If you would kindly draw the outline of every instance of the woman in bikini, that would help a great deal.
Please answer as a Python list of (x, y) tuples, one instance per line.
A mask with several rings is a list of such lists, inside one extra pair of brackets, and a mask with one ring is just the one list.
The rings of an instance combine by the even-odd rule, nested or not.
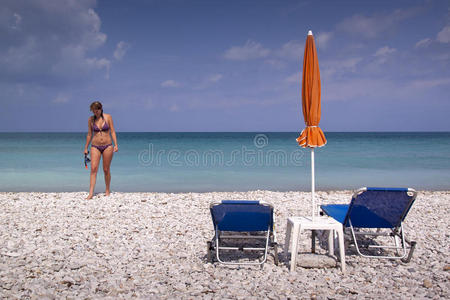
[[(103, 168), (106, 187), (105, 193), (108, 197), (110, 194), (110, 185), (111, 179), (110, 166), (114, 152), (118, 152), (118, 147), (116, 135), (111, 115), (103, 113), (102, 104), (97, 101), (90, 104), (90, 110), (95, 114), (88, 119), (88, 131), (84, 153), (88, 154), (88, 147), (91, 142), (91, 161), (90, 184), (89, 194), (87, 199), (92, 199), (96, 182), (96, 177), (100, 160), (103, 156)], [(115, 143), (113, 148), (112, 141)]]

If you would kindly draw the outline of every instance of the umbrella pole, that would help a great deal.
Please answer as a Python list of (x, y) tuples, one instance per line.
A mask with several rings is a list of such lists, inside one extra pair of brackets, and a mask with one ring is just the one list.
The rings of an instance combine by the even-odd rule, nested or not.
[(311, 185), (312, 209), (312, 220), (314, 223), (315, 215), (315, 173), (314, 154), (314, 148), (311, 148)]

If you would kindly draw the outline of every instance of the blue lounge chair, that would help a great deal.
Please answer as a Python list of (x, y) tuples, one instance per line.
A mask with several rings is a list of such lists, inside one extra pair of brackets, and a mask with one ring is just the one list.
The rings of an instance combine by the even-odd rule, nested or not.
[[(416, 244), (414, 241), (410, 241), (405, 237), (402, 224), (414, 201), (417, 195), (415, 190), (408, 188), (361, 188), (354, 193), (350, 204), (340, 204), (322, 205), (321, 208), (324, 213), (332, 217), (344, 225), (344, 229), (350, 228), (353, 240), (357, 251), (359, 255), (366, 257), (398, 259), (402, 259), (405, 263), (410, 261)], [(356, 236), (390, 236), (395, 240), (393, 245), (384, 246), (371, 243), (367, 248), (373, 248), (403, 250), (395, 255), (374, 255), (368, 254), (367, 249), (364, 254), (360, 251), (361, 247)], [(378, 228), (376, 232), (372, 231), (362, 230), (369, 228)], [(409, 245), (410, 250), (408, 255), (406, 243)], [(386, 233), (383, 229), (390, 229)]]
[[(261, 201), (247, 201), (225, 200), (211, 203), (210, 208), (215, 234), (211, 241), (207, 241), (207, 247), (208, 261), (213, 262), (211, 253), (215, 251), (215, 256), (219, 262), (224, 264), (245, 265), (263, 265), (267, 259), (268, 249), (274, 247), (274, 254), (275, 264), (278, 264), (277, 248), (277, 244), (273, 227), (273, 206), (267, 202)], [(225, 261), (220, 257), (220, 250), (264, 251), (264, 255), (261, 261), (240, 262)], [(250, 243), (258, 240), (264, 241), (264, 247)], [(236, 245), (238, 240), (242, 243)], [(228, 244), (234, 242), (232, 246)]]

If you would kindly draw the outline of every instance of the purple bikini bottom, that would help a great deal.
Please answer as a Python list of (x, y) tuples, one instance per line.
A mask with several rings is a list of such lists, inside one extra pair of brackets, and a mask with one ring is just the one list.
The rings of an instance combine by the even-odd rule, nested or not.
[(106, 149), (110, 146), (112, 146), (112, 144), (107, 144), (109, 145), (91, 145), (91, 146), (96, 148), (97, 149), (102, 153), (103, 153), (105, 149)]

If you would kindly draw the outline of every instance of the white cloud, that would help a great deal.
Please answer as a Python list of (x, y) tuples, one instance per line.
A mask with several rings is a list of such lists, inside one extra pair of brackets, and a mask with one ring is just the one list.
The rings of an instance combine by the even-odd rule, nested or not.
[(224, 58), (231, 60), (245, 60), (256, 59), (268, 56), (270, 52), (270, 50), (263, 47), (261, 44), (254, 41), (248, 40), (244, 46), (234, 46), (229, 49), (225, 51)]
[(422, 89), (426, 89), (444, 85), (445, 86), (450, 85), (450, 78), (439, 78), (437, 79), (415, 80), (411, 82), (411, 87)]
[(436, 38), (438, 42), (445, 43), (449, 43), (450, 41), (450, 25), (446, 25), (437, 35), (437, 38)]
[(276, 69), (282, 69), (286, 67), (286, 64), (282, 61), (278, 59), (267, 59), (263, 62), (275, 68)]
[(207, 81), (214, 83), (220, 81), (223, 77), (223, 75), (221, 74), (214, 74), (210, 76), (207, 79)]
[(214, 74), (210, 75), (203, 79), (203, 80), (198, 86), (194, 87), (194, 90), (199, 90), (207, 88), (223, 79), (223, 75), (218, 73), (216, 74)]
[(440, 31), (438, 33), (435, 40), (428, 38), (423, 39), (419, 41), (415, 44), (415, 48), (425, 48), (435, 41), (442, 43), (450, 43), (450, 25), (447, 25)]
[(174, 80), (167, 80), (161, 83), (162, 88), (163, 87), (168, 88), (175, 88), (180, 87), (181, 84), (178, 82)]
[(156, 106), (153, 100), (152, 99), (148, 99), (143, 101), (143, 107), (148, 110), (152, 110)]
[(355, 73), (357, 64), (361, 62), (363, 58), (359, 57), (353, 57), (355, 58), (350, 58), (342, 60), (338, 62), (336, 62), (335, 67), (338, 67), (344, 69), (350, 70)]
[(424, 38), (426, 39), (423, 39), (419, 41), (415, 44), (415, 48), (425, 48), (429, 46), (432, 42), (433, 41), (429, 38)]
[(66, 95), (62, 94), (58, 94), (56, 98), (53, 101), (53, 103), (59, 103), (57, 104), (67, 103), (69, 101), (69, 97)]
[(117, 60), (122, 60), (122, 59), (125, 55), (128, 50), (129, 50), (130, 46), (129, 44), (123, 41), (120, 41), (116, 46), (116, 48), (113, 54), (114, 58)]
[(377, 57), (384, 56), (391, 54), (397, 51), (395, 48), (390, 48), (389, 46), (385, 46), (383, 47), (378, 49), (374, 55), (375, 56)]
[(178, 110), (180, 109), (179, 106), (177, 104), (173, 104), (169, 107), (169, 111), (174, 112), (180, 111)]
[(16, 30), (20, 29), (20, 25), (22, 21), (22, 16), (17, 13), (14, 13), (13, 16), (14, 19), (11, 25), (10, 24), (11, 29), (16, 29)]
[(374, 62), (375, 64), (380, 65), (385, 63), (389, 59), (390, 55), (396, 52), (397, 50), (394, 48), (390, 48), (389, 46), (385, 46), (383, 47), (378, 49), (373, 56), (377, 57), (376, 58), (376, 60)]
[(278, 56), (285, 58), (294, 59), (299, 59), (303, 57), (304, 49), (304, 43), (295, 40), (291, 40), (283, 45), (280, 50), (277, 51)]
[(444, 61), (450, 60), (450, 53), (446, 53), (442, 54), (435, 55), (431, 58), (433, 59), (431, 60)]
[(444, 78), (430, 79), (421, 80), (423, 79), (401, 82), (394, 81), (389, 78), (346, 78), (342, 80), (335, 80), (329, 79), (322, 85), (327, 87), (322, 89), (323, 99), (333, 101), (383, 101), (383, 99), (388, 99), (406, 101), (417, 98), (417, 94), (428, 93), (430, 89), (440, 86), (450, 86), (450, 80), (449, 76)]
[(299, 73), (295, 73), (291, 75), (286, 78), (285, 77), (285, 82), (289, 84), (300, 83), (302, 79), (301, 77), (301, 73), (297, 72)]
[(320, 32), (317, 36), (316, 40), (317, 42), (317, 48), (320, 49), (318, 50), (327, 48), (328, 43), (334, 34), (331, 32)]
[(393, 12), (389, 14), (381, 14), (369, 16), (365, 16), (360, 14), (353, 15), (352, 17), (345, 19), (336, 26), (338, 30), (361, 36), (367, 38), (374, 38), (379, 36), (387, 31), (395, 25), (400, 22), (407, 19), (412, 17), (418, 13), (421, 8), (414, 8), (404, 9), (405, 10), (400, 9)]
[(323, 68), (323, 72), (321, 72), (321, 76), (323, 74), (324, 77), (328, 77), (347, 74), (348, 72), (352, 72), (352, 73), (356, 72), (357, 65), (363, 60), (361, 57), (352, 57), (345, 59), (341, 59), (329, 61), (324, 61), (321, 65), (322, 70)]
[(99, 58), (101, 59), (95, 58), (87, 58), (86, 61), (87, 63), (91, 68), (98, 69), (102, 70), (103, 68), (105, 71), (105, 78), (108, 79), (109, 79), (109, 73), (111, 65), (111, 63), (108, 59), (104, 58)]
[(100, 30), (101, 20), (93, 9), (96, 4), (95, 0), (74, 1), (70, 0), (51, 1), (39, 0), (34, 1), (20, 0), (13, 1), (3, 1), (0, 10), (0, 32), (2, 32), (2, 41), (0, 45), (0, 74), (23, 82), (28, 81), (35, 83), (44, 78), (54, 78), (58, 80), (70, 80), (84, 77), (92, 70), (102, 70), (108, 72), (110, 64), (106, 58), (95, 58), (90, 56), (89, 51), (96, 50), (106, 42), (107, 36)]
[(383, 99), (387, 97), (392, 97), (392, 91), (396, 91), (398, 87), (396, 88), (394, 83), (390, 80), (361, 78), (355, 79), (349, 79), (347, 78), (343, 80), (333, 80), (325, 81), (322, 85), (327, 87), (322, 90), (322, 99), (333, 101), (369, 101), (366, 99), (374, 99), (378, 98)]
[(23, 85), (19, 84), (17, 84), (16, 87), (17, 91), (17, 95), (22, 96), (26, 93), (25, 92)]
[(84, 32), (82, 38), (81, 36), (82, 44), (87, 50), (91, 49), (95, 49), (101, 46), (105, 43), (107, 39), (107, 35), (101, 32), (100, 33), (101, 22), (100, 18), (95, 12), (92, 8), (88, 8), (81, 16), (81, 22), (86, 22), (84, 25), (87, 27), (85, 32)]

